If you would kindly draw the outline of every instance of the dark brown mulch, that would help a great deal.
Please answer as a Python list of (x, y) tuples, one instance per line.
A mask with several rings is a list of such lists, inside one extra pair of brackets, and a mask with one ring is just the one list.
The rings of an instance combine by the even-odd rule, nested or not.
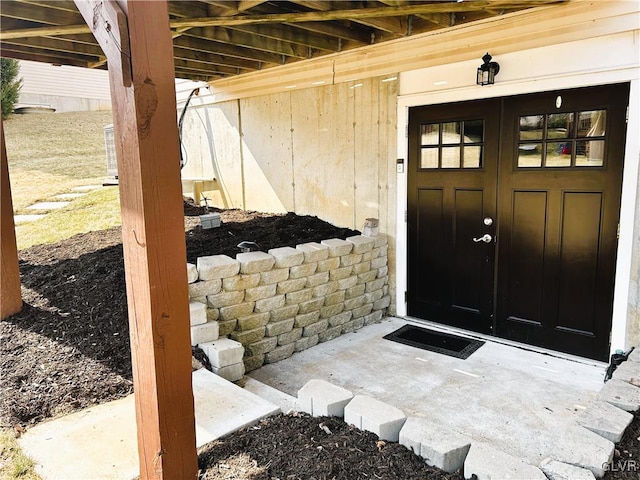
[(602, 480), (638, 480), (640, 477), (640, 411), (634, 412), (634, 419), (625, 432), (621, 441), (616, 445), (613, 460)]
[(199, 452), (200, 480), (250, 479), (255, 480), (341, 479), (348, 480), (358, 479), (413, 480), (460, 480), (464, 478), (461, 472), (449, 474), (438, 469), (427, 466), (422, 459), (399, 444), (380, 441), (375, 434), (359, 430), (334, 417), (311, 417), (305, 414), (281, 415), (263, 421), (255, 426), (246, 428), (220, 440), (204, 446)]
[[(123, 397), (132, 392), (132, 381), (123, 257), (120, 227), (107, 230), (78, 235), (57, 244), (36, 246), (19, 252), (24, 304), (23, 310), (0, 324), (0, 426), (29, 425), (90, 406)], [(189, 261), (194, 262), (198, 256), (224, 254), (234, 257), (239, 251), (237, 245), (242, 239), (257, 242), (266, 249), (331, 238), (345, 238), (359, 232), (336, 227), (317, 218), (292, 214), (276, 215), (236, 210), (221, 211), (223, 225), (219, 228), (202, 231), (197, 216), (201, 211), (191, 202), (185, 202), (186, 241)]]

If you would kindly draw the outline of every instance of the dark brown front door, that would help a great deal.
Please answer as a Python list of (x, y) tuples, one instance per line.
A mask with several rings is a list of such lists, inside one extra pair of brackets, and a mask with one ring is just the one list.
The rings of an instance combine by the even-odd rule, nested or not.
[[(495, 246), (493, 239), (496, 224), (484, 225), (485, 218), (495, 223), (496, 213), (496, 188), (500, 109), (499, 99), (410, 109), (409, 140), (408, 229), (409, 267), (408, 314), (484, 333), (491, 333), (493, 322), (493, 287)], [(479, 239), (485, 234), (493, 237), (486, 243)]]
[(408, 266), (408, 315), (600, 360), (608, 359), (612, 307), (628, 86), (618, 85), (546, 93), (459, 104), (412, 108), (409, 115)]

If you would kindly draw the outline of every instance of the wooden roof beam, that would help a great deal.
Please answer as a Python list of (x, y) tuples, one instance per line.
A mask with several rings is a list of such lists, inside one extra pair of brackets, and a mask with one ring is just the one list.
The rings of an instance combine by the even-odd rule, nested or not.
[(304, 47), (283, 40), (261, 37), (259, 37), (252, 33), (233, 29), (229, 29), (221, 27), (204, 27), (191, 29), (186, 35), (202, 36), (214, 41), (229, 44), (254, 50), (261, 51), (283, 56), (303, 59), (308, 58), (308, 49)]
[(300, 22), (296, 23), (286, 23), (284, 24), (295, 28), (342, 39), (351, 42), (362, 45), (367, 45), (371, 43), (371, 32), (363, 27), (359, 28), (350, 28), (338, 22)]
[(222, 66), (247, 71), (252, 71), (260, 68), (260, 62), (247, 60), (224, 56), (206, 52), (198, 51), (175, 46), (174, 49), (174, 58), (179, 58), (183, 60), (190, 60), (196, 62), (205, 64)]
[(102, 49), (97, 45), (92, 45), (84, 43), (78, 43), (57, 38), (57, 37), (50, 38), (46, 37), (36, 37), (32, 38), (11, 39), (3, 41), (3, 44), (21, 46), (37, 49), (46, 50), (50, 50), (55, 52), (68, 53), (72, 54), (76, 53), (90, 55), (99, 57), (103, 55)]
[(202, 33), (201, 29), (193, 29), (180, 37), (174, 39), (174, 46), (221, 55), (258, 62), (274, 64), (282, 64), (282, 56), (270, 53), (242, 47), (237, 47), (225, 43), (215, 42), (210, 40)]
[(174, 68), (186, 71), (190, 71), (201, 75), (214, 76), (216, 75), (221, 76), (227, 76), (250, 72), (250, 70), (225, 66), (203, 62), (198, 62), (190, 60), (186, 60), (181, 58), (174, 58)]
[(90, 63), (97, 61), (100, 58), (96, 56), (88, 56), (80, 54), (69, 54), (48, 50), (18, 45), (11, 45), (0, 41), (0, 49), (2, 52), (2, 57), (27, 60), (58, 65), (68, 65), (84, 67), (88, 67)]
[[(456, 12), (479, 11), (494, 7), (515, 9), (562, 3), (569, 0), (535, 0), (535, 2), (526, 2), (522, 0), (471, 0), (466, 2), (427, 4), (412, 4), (401, 7), (387, 7), (324, 11), (299, 12), (276, 14), (216, 17), (188, 18), (170, 20), (171, 28), (223, 26), (233, 26), (253, 24), (315, 22), (321, 22), (333, 20), (347, 20), (358, 21), (386, 17), (427, 14)], [(84, 25), (55, 25), (55, 26), (4, 31), (0, 32), (0, 39), (19, 38), (23, 37), (88, 33), (88, 27)]]
[(230, 27), (231, 29), (239, 31), (264, 38), (283, 41), (309, 48), (331, 52), (336, 52), (340, 50), (339, 45), (340, 41), (336, 38), (331, 38), (324, 35), (319, 35), (291, 27), (285, 26), (259, 25), (245, 25), (247, 26)]
[(48, 25), (70, 25), (83, 24), (83, 19), (81, 15), (76, 12), (74, 13), (53, 8), (35, 8), (28, 4), (17, 1), (2, 1), (2, 16), (7, 17), (14, 18), (36, 22)]
[[(293, 23), (309, 21), (346, 20), (356, 21), (384, 17), (396, 17), (410, 15), (473, 11), (483, 10), (492, 7), (497, 0), (471, 0), (466, 2), (427, 4), (412, 4), (401, 7), (384, 7), (321, 11), (282, 13), (259, 15), (250, 15), (235, 17), (229, 17), (176, 19), (170, 22), (172, 27), (180, 27), (231, 26), (251, 24), (284, 23)], [(535, 0), (535, 3), (522, 0), (505, 0), (500, 2), (500, 8), (522, 8), (561, 3), (565, 3), (569, 0)]]

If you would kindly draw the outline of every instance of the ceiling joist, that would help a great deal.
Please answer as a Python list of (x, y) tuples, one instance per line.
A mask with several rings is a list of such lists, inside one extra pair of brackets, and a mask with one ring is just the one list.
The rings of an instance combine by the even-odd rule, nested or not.
[[(312, 1), (306, 0), (276, 1), (170, 0), (168, 25), (173, 32), (175, 76), (201, 80), (212, 80), (322, 56), (392, 39), (466, 23), (522, 9), (565, 2), (569, 0), (474, 0), (458, 1), (368, 0)], [(3, 0), (0, 12), (0, 40), (2, 44), (0, 55), (6, 57), (106, 69), (105, 56), (74, 2), (69, 0)]]

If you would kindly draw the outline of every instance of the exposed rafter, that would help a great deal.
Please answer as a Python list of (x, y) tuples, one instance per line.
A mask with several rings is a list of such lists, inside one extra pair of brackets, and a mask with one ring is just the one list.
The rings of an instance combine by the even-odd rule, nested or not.
[[(343, 51), (400, 37), (452, 26), (522, 9), (564, 2), (569, 0), (469, 0), (461, 2), (447, 1), (372, 0), (310, 1), (306, 0), (284, 1), (257, 1), (189, 0), (191, 1), (168, 1), (169, 25), (172, 30), (176, 75), (199, 79), (225, 77)], [(0, 40), (2, 44), (1, 56), (36, 60), (106, 69), (106, 58), (73, 2), (68, 0), (3, 0), (0, 12)]]

